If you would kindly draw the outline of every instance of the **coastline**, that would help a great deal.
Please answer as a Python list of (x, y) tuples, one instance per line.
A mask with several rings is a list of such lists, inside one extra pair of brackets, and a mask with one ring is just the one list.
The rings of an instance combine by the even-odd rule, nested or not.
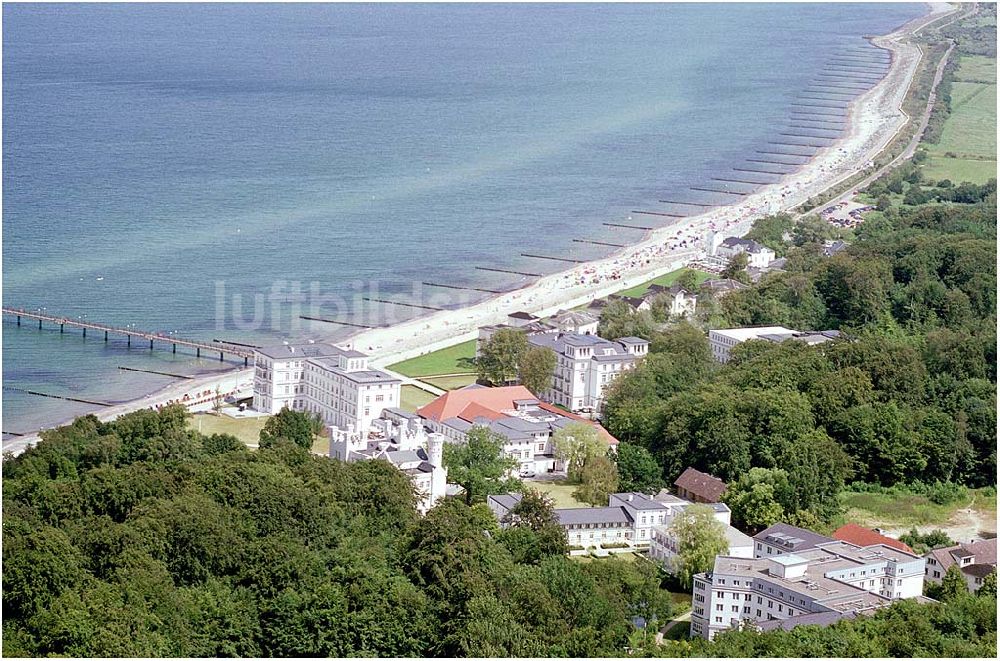
[[(337, 342), (370, 354), (374, 366), (381, 367), (476, 337), (479, 326), (502, 322), (510, 312), (521, 310), (544, 316), (632, 287), (684, 266), (707, 253), (699, 246), (709, 231), (724, 237), (745, 235), (757, 218), (789, 209), (859, 173), (872, 161), (910, 120), (901, 109), (921, 56), (921, 50), (907, 38), (929, 22), (958, 9), (954, 5), (931, 3), (928, 12), (885, 35), (868, 38), (869, 43), (892, 53), (890, 69), (882, 80), (849, 103), (845, 133), (813, 155), (796, 170), (746, 196), (736, 203), (712, 207), (700, 214), (680, 218), (664, 227), (646, 231), (642, 239), (605, 257), (539, 278), (513, 291), (495, 295), (464, 308), (435, 312), (391, 326), (363, 331)], [(220, 386), (225, 393), (252, 382), (254, 368), (240, 368), (226, 373), (205, 375), (114, 406), (92, 411), (101, 420), (110, 420), (128, 412), (151, 407)], [(3, 451), (17, 454), (38, 440), (39, 431), (4, 441)], [(64, 425), (64, 420), (47, 428)]]

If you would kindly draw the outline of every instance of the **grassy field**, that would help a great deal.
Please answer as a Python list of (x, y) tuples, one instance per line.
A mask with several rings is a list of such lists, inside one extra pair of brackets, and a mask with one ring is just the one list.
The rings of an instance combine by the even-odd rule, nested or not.
[(229, 434), (234, 436), (244, 443), (256, 446), (259, 440), (259, 434), (268, 418), (264, 417), (256, 417), (235, 419), (225, 415), (217, 415), (205, 413), (194, 414), (187, 423), (191, 429), (200, 431), (203, 435), (222, 434)]
[(967, 181), (982, 183), (997, 175), (996, 109), (996, 59), (979, 56), (963, 56), (951, 92), (952, 111), (945, 123), (939, 144), (925, 144), (929, 157), (922, 169), (926, 178), (936, 180), (947, 178), (956, 183)]
[[(620, 292), (621, 295), (632, 297), (638, 297), (646, 293), (651, 285), (656, 284), (666, 286), (673, 285), (680, 276), (687, 269), (681, 269), (665, 274), (635, 287)], [(694, 270), (696, 277), (696, 284), (700, 284), (714, 275), (703, 271)]]
[[(888, 528), (912, 526), (938, 526), (945, 527), (955, 520), (959, 510), (968, 509), (970, 503), (966, 501), (944, 505), (933, 503), (927, 496), (915, 494), (888, 494), (845, 491), (841, 494), (842, 502), (847, 509), (846, 520), (872, 527)], [(997, 507), (996, 497), (980, 490), (970, 490), (969, 495), (973, 511), (987, 518), (995, 518)]]
[(476, 340), (469, 341), (454, 345), (388, 366), (389, 369), (404, 375), (412, 377), (435, 376), (440, 375), (470, 372), (473, 368), (471, 361), (475, 354)]
[(568, 508), (591, 507), (588, 503), (577, 500), (573, 493), (578, 486), (567, 484), (564, 479), (558, 481), (533, 481), (525, 483), (537, 490), (547, 494), (554, 500), (554, 507), (559, 508)]
[(431, 393), (412, 385), (406, 385), (401, 386), (400, 403), (400, 408), (412, 412), (434, 400), (437, 397)]
[(466, 386), (475, 383), (477, 378), (476, 374), (469, 374), (467, 375), (436, 377), (425, 377), (420, 379), (421, 381), (445, 390), (455, 390)]

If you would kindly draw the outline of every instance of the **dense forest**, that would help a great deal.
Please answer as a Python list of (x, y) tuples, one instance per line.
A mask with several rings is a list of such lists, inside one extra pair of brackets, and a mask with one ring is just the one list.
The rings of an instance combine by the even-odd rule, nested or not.
[[(794, 240), (781, 248), (787, 258), (786, 270), (765, 275), (757, 283), (716, 300), (703, 290), (695, 323), (713, 328), (775, 324), (802, 330), (837, 329), (844, 337), (826, 344), (747, 342), (734, 348), (731, 362), (721, 367), (713, 361), (705, 333), (693, 324), (676, 324), (651, 333), (650, 357), (614, 385), (606, 407), (605, 424), (620, 440), (646, 448), (658, 460), (670, 482), (689, 464), (737, 485), (729, 497), (745, 496), (743, 522), (752, 528), (764, 508), (770, 518), (808, 526), (836, 516), (837, 494), (850, 480), (884, 488), (902, 484), (945, 496), (956, 485), (976, 487), (996, 485), (996, 180), (984, 186), (963, 185), (969, 196), (946, 203), (901, 204), (869, 215), (844, 252), (825, 258), (809, 222), (794, 226), (787, 216), (765, 220), (754, 230), (759, 241), (773, 243), (789, 232)], [(893, 186), (896, 178), (908, 176), (905, 168), (875, 186)]]
[(90, 416), (48, 433), (37, 447), (3, 463), (3, 651), (5, 656), (146, 657), (223, 656), (619, 656), (627, 644), (634, 618), (664, 621), (672, 607), (653, 564), (619, 560), (583, 564), (565, 557), (565, 540), (546, 503), (529, 498), (516, 526), (501, 533), (492, 514), (482, 503), (470, 507), (460, 499), (449, 499), (419, 519), (410, 480), (386, 461), (345, 463), (316, 456), (283, 437), (254, 453), (230, 435), (203, 436), (187, 427), (184, 410), (170, 407), (159, 413), (144, 410), (105, 424)]

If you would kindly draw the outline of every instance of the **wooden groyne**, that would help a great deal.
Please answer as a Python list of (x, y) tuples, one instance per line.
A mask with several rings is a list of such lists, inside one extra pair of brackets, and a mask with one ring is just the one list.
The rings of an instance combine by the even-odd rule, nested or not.
[(574, 242), (605, 246), (620, 248), (624, 248), (627, 246), (625, 244), (621, 244), (601, 241), (585, 239), (577, 239), (575, 238), (571, 240)]
[(653, 230), (653, 227), (634, 225), (619, 223), (604, 222), (603, 225), (613, 227), (614, 227), (643, 230)]
[(381, 299), (370, 297), (362, 297), (362, 299), (371, 302), (381, 303), (427, 310), (438, 311), (443, 311), (443, 308), (421, 304), (407, 303), (389, 300), (387, 299)]
[(569, 258), (553, 256), (524, 253), (520, 253), (522, 257), (527, 257), (532, 258), (549, 260), (577, 264), (586, 263), (587, 260)]
[(245, 367), (254, 354), (252, 349), (230, 343), (196, 341), (183, 339), (170, 335), (114, 326), (35, 311), (3, 306), (2, 311), (4, 315), (15, 317), (17, 325), (21, 327), (22, 319), (38, 320), (38, 329), (43, 329), (43, 322), (59, 325), (61, 334), (68, 327), (82, 329), (82, 334), (85, 339), (89, 329), (103, 334), (105, 343), (109, 341), (109, 335), (125, 336), (129, 347), (133, 338), (148, 340), (150, 350), (154, 349), (155, 343), (168, 344), (172, 346), (172, 352), (176, 354), (178, 346), (195, 349), (198, 358), (202, 350), (218, 352), (220, 362), (226, 354), (243, 359)]
[(466, 286), (462, 286), (440, 283), (424, 281), (422, 284), (428, 286), (451, 289), (458, 290), (464, 290), (481, 292), (495, 294), (502, 294), (506, 292), (492, 289)]
[(711, 207), (716, 206), (715, 204), (707, 203), (687, 202), (671, 200), (659, 200), (660, 203), (685, 205), (701, 207)]
[(843, 105), (835, 105), (816, 103), (808, 103), (794, 102), (789, 105), (794, 107), (813, 108), (820, 108), (829, 109), (842, 110), (847, 107)]
[(761, 173), (773, 175), (784, 175), (789, 173), (783, 172), (764, 169), (744, 168), (738, 168), (734, 167), (733, 170), (735, 171), (744, 172)]
[(804, 125), (791, 124), (789, 128), (795, 128), (813, 131), (820, 131), (838, 133), (838, 129), (827, 127), (806, 126)]
[(645, 215), (676, 218), (681, 218), (685, 217), (685, 215), (662, 212), (646, 211), (642, 211), (634, 210), (629, 212), (631, 213), (641, 215)]
[(792, 143), (776, 141), (772, 141), (767, 144), (777, 145), (792, 146), (804, 147), (823, 148), (830, 146), (826, 144), (804, 143)]
[(751, 193), (745, 192), (740, 192), (717, 188), (703, 187), (691, 187), (691, 190), (707, 192), (730, 194), (730, 195), (745, 196), (749, 195)]
[(117, 366), (118, 370), (146, 373), (180, 379), (189, 380), (193, 379), (195, 377), (186, 375), (172, 373), (153, 370), (142, 369), (123, 366)]
[[(803, 164), (801, 163), (788, 163), (788, 162), (770, 159), (761, 159), (747, 158), (746, 161), (748, 162), (755, 163), (776, 164), (780, 165), (795, 166)], [(788, 174), (784, 172), (780, 174)], [(739, 168), (733, 168), (737, 170)]]
[(57, 395), (13, 386), (4, 385), (2, 390), (55, 399), (104, 407), (109, 407), (114, 405), (106, 402), (75, 397)]
[(775, 182), (767, 182), (753, 181), (742, 179), (730, 178), (714, 177), (710, 180), (716, 181), (725, 182), (746, 184), (760, 186), (769, 185)]
[(369, 329), (376, 328), (376, 326), (373, 326), (364, 324), (349, 322), (328, 318), (305, 315), (299, 315), (300, 319), (323, 322), (328, 323), (353, 327)]
[(832, 136), (820, 136), (808, 134), (787, 132), (779, 132), (778, 134), (782, 136), (801, 138), (820, 139), (826, 139), (833, 140), (836, 138)]
[(475, 269), (485, 271), (519, 275), (529, 277), (543, 277), (543, 274), (498, 268), (476, 266)]

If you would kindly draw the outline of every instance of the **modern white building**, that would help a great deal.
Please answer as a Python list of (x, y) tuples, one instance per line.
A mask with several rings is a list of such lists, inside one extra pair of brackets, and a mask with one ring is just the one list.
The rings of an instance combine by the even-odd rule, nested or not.
[(274, 414), (284, 408), (318, 414), (326, 424), (346, 429), (367, 429), (385, 408), (399, 407), (401, 381), (383, 371), (368, 368), (368, 356), (360, 352), (319, 343), (285, 344), (255, 349), (254, 393), (253, 406), (258, 411)]
[(410, 477), (418, 497), (418, 509), (423, 515), (446, 495), (447, 481), (447, 470), (443, 465), (443, 448), (445, 440), (441, 434), (427, 433), (421, 419), (414, 414), (396, 408), (383, 411), (381, 418), (375, 420), (368, 431), (346, 430), (333, 426), (329, 427), (329, 457), (347, 462), (382, 459), (388, 461)]
[[(682, 514), (689, 506), (697, 504), (674, 497), (676, 501), (668, 513), (663, 524), (653, 527), (648, 556), (661, 563), (668, 572), (675, 572), (677, 568), (676, 563), (679, 552), (679, 545), (672, 529), (675, 517)], [(699, 504), (712, 509), (715, 517), (724, 527), (724, 534), (728, 545), (726, 555), (732, 557), (753, 558), (753, 540), (731, 525), (731, 510), (723, 503)]]
[(868, 612), (902, 598), (922, 598), (924, 559), (885, 545), (860, 547), (841, 541), (831, 541), (798, 552), (753, 559), (718, 555), (712, 571), (694, 577), (691, 635), (712, 639), (718, 632), (742, 625), (828, 613), (834, 619), (847, 615)]
[(961, 571), (970, 592), (975, 592), (981, 587), (986, 576), (997, 571), (997, 538), (986, 540), (974, 540), (968, 543), (929, 551), (924, 557), (926, 561), (925, 580), (938, 584), (942, 582), (945, 574), (951, 565), (957, 565)]
[(728, 237), (721, 242), (716, 249), (715, 256), (725, 259), (729, 259), (741, 253), (746, 253), (748, 260), (748, 266), (765, 270), (775, 258), (776, 254), (773, 250), (762, 245), (753, 240), (735, 237)]
[(551, 389), (538, 394), (544, 400), (564, 407), (574, 412), (596, 416), (600, 415), (606, 389), (621, 373), (634, 367), (637, 360), (648, 353), (649, 341), (634, 337), (627, 337), (612, 341), (593, 335), (583, 335), (575, 333), (531, 335), (528, 340), (532, 345), (551, 349), (556, 354), (557, 362)]
[(464, 442), (469, 431), (476, 426), (485, 427), (505, 438), (505, 453), (519, 462), (518, 472), (526, 478), (538, 474), (565, 471), (564, 463), (555, 457), (552, 436), (560, 429), (574, 422), (579, 422), (594, 426), (611, 448), (619, 442), (598, 424), (539, 400), (524, 386), (513, 386), (489, 388), (478, 384), (447, 392), (418, 410), (418, 414), (430, 430), (442, 434), (451, 442)]
[(809, 345), (815, 345), (831, 341), (840, 337), (840, 332), (835, 330), (819, 331), (798, 331), (779, 326), (753, 327), (709, 330), (709, 340), (714, 358), (718, 361), (724, 363), (729, 361), (733, 347), (744, 342), (752, 340), (762, 340), (777, 343), (792, 339), (803, 342)]

